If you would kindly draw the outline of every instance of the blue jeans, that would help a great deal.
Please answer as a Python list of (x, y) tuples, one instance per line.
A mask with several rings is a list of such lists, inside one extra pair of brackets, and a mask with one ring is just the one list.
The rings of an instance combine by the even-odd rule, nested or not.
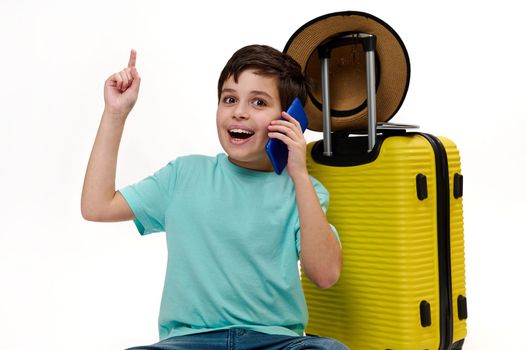
[(127, 350), (298, 350), (302, 349), (317, 350), (349, 350), (345, 345), (333, 339), (321, 337), (272, 335), (239, 328), (234, 328), (228, 330), (203, 333), (184, 336), (178, 336), (166, 339), (154, 345), (134, 347)]

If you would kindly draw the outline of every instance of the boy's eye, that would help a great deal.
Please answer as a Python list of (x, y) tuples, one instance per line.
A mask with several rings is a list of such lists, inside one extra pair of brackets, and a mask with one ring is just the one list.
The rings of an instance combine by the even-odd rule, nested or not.
[(223, 102), (227, 104), (231, 104), (236, 102), (236, 99), (235, 98), (231, 96), (228, 96), (223, 98)]
[(260, 99), (255, 99), (253, 102), (254, 105), (258, 107), (262, 107), (267, 105), (267, 104), (264, 100)]

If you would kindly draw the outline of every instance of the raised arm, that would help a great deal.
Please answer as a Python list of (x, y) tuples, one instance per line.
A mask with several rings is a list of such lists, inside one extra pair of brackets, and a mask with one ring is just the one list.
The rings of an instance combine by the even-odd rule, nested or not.
[(88, 163), (83, 186), (81, 201), (81, 209), (82, 215), (86, 220), (103, 222), (132, 220), (134, 216), (131, 210), (122, 196), (115, 188), (116, 168), (119, 147), (126, 119), (133, 107), (138, 97), (140, 79), (136, 67), (136, 50), (131, 50), (128, 67), (119, 72), (112, 75), (105, 81), (104, 92), (105, 107)]

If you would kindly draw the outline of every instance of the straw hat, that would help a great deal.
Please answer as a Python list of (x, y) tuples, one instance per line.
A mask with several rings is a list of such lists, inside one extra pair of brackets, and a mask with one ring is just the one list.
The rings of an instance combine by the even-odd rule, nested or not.
[[(305, 24), (294, 33), (285, 46), (284, 51), (294, 58), (301, 66), (305, 75), (311, 79), (312, 87), (307, 101), (304, 107), (309, 119), (309, 130), (322, 131), (322, 116), (321, 67), (316, 48), (327, 39), (351, 32), (374, 34), (377, 38), (376, 55), (377, 122), (385, 122), (392, 118), (399, 109), (407, 93), (410, 76), (410, 64), (407, 51), (401, 39), (390, 26), (378, 18), (366, 13), (353, 11), (348, 11), (327, 14), (314, 19)], [(330, 62), (330, 89), (331, 123), (333, 130), (354, 130), (367, 128), (367, 98), (365, 56), (361, 45), (352, 45), (333, 49)]]

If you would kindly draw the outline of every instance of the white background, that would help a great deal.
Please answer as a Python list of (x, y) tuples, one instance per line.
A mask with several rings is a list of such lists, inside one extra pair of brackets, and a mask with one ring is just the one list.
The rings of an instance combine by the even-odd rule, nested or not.
[[(163, 234), (140, 237), (131, 222), (110, 224), (90, 223), (81, 219), (79, 202), (85, 168), (103, 108), (103, 81), (112, 73), (126, 67), (130, 48), (138, 49), (138, 69), (143, 79), (139, 100), (126, 125), (118, 166), (117, 186), (121, 187), (144, 177), (177, 156), (190, 153), (216, 154), (221, 151), (215, 131), (216, 81), (221, 68), (233, 52), (246, 44), (263, 43), (282, 49), (290, 36), (304, 23), (326, 13), (347, 10), (367, 11), (389, 23), (402, 37), (411, 58), (411, 82), (407, 97), (394, 122), (418, 123), (425, 131), (454, 139), (461, 151), (465, 184), (464, 198), (469, 327), (465, 350), (506, 349), (526, 349), (525, 325), (526, 301), (525, 273), (526, 261), (525, 198), (526, 60), (524, 15), (516, 1), (338, 1), (177, 1), (62, 1), (0, 0), (0, 349), (117, 349), (157, 341), (157, 316), (164, 275), (166, 253)], [(308, 140), (320, 139), (319, 133), (307, 132)]]

